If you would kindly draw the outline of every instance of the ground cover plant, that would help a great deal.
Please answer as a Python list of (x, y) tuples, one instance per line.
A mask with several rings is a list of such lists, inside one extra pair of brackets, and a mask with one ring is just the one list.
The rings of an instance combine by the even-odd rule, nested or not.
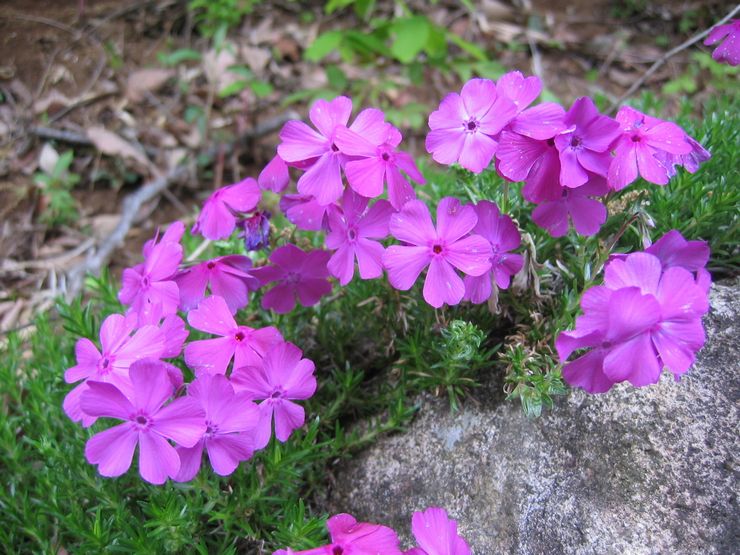
[[(712, 271), (719, 275), (737, 272), (737, 194), (728, 182), (737, 171), (737, 100), (731, 97), (713, 100), (704, 119), (691, 118), (688, 104), (677, 124), (657, 119), (661, 108), (649, 95), (609, 118), (592, 98), (582, 97), (568, 109), (547, 101), (530, 106), (541, 93), (540, 80), (512, 71), (495, 82), (474, 78), (444, 98), (429, 120), (426, 148), (433, 160), (406, 155), (400, 133), (380, 112), (341, 96), (313, 104), (308, 115), (316, 129), (296, 119), (283, 126), (276, 156), (260, 174), (217, 189), (204, 203), (190, 231), (180, 222), (163, 227), (144, 245), (140, 260), (121, 274), (87, 278), (92, 300), (59, 303), (64, 335), (42, 315), (29, 351), (16, 333), (10, 335), (0, 367), (3, 384), (2, 464), (10, 480), (0, 500), (10, 522), (1, 539), (19, 550), (260, 552), (337, 553), (363, 547), (401, 553), (394, 531), (340, 514), (326, 520), (320, 505), (327, 469), (381, 434), (400, 430), (414, 416), (414, 395), (427, 389), (447, 396), (453, 408), (488, 372), (501, 374), (511, 399), (520, 399), (527, 414), (538, 415), (569, 383), (597, 394), (624, 380), (640, 387), (657, 381), (664, 366), (678, 377), (687, 371), (703, 341), (701, 326)], [(417, 544), (407, 553), (467, 553), (467, 546), (443, 508), (429, 508), (412, 516)], [(451, 540), (445, 547), (421, 530), (431, 527)]]

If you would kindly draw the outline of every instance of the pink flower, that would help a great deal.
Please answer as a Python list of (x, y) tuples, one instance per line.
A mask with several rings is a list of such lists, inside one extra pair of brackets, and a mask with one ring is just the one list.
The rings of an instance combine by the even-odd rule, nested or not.
[(188, 311), (195, 307), (204, 298), (206, 286), (210, 285), (211, 294), (223, 297), (232, 313), (245, 306), (248, 300), (248, 292), (257, 290), (259, 286), (259, 281), (249, 273), (252, 266), (251, 260), (245, 256), (235, 255), (230, 255), (209, 260), (181, 271), (174, 278), (179, 287), (180, 299), (180, 306), (183, 311)]
[(260, 449), (268, 444), (272, 431), (272, 422), (274, 417), (276, 438), (281, 442), (286, 442), (292, 432), (303, 425), (305, 418), (304, 408), (292, 401), (309, 399), (316, 391), (315, 366), (311, 360), (302, 358), (302, 351), (292, 343), (280, 342), (274, 345), (265, 354), (259, 364), (237, 368), (232, 375), (232, 382), (239, 393), (245, 393), (250, 399), (259, 400), (259, 418), (254, 435), (254, 449)]
[(492, 255), (490, 259), (491, 269), (480, 276), (468, 276), (464, 277), (465, 291), (464, 299), (471, 301), (476, 304), (483, 303), (492, 295), (492, 279), (501, 290), (509, 287), (511, 277), (521, 270), (523, 263), (522, 255), (509, 253), (521, 245), (521, 237), (515, 224), (509, 216), (501, 214), (496, 204), (488, 201), (481, 201), (474, 207), (479, 220), (472, 232), (485, 238), (490, 243), (492, 250)]
[(257, 180), (259, 187), (264, 190), (270, 190), (276, 193), (280, 193), (288, 186), (290, 179), (288, 165), (276, 154), (260, 173)]
[(300, 551), (284, 550), (278, 550), (272, 555), (380, 555), (402, 555), (399, 546), (399, 540), (395, 531), (385, 526), (367, 523), (358, 523), (355, 518), (347, 514), (338, 514), (328, 519), (327, 525), (332, 543), (328, 545), (313, 549)]
[(328, 209), (335, 204), (321, 205), (316, 199), (309, 195), (298, 195), (286, 194), (281, 197), (280, 202), (280, 208), (290, 222), (294, 224), (298, 229), (312, 231), (320, 231), (328, 228), (327, 217)]
[(263, 285), (272, 282), (278, 283), (264, 294), (261, 305), (266, 309), (271, 309), (278, 313), (284, 314), (293, 310), (297, 298), (301, 305), (308, 307), (316, 304), (322, 296), (329, 294), (332, 288), (331, 284), (327, 279), (329, 275), (327, 265), (330, 255), (328, 251), (314, 250), (307, 253), (294, 245), (288, 244), (275, 250), (269, 258), (273, 265), (255, 269), (252, 273), (258, 278)]
[(714, 51), (712, 55), (713, 59), (719, 62), (725, 62), (732, 66), (737, 66), (740, 62), (740, 19), (734, 19), (731, 23), (714, 27), (704, 41), (704, 45), (713, 45), (721, 41), (721, 43)]
[(232, 474), (240, 462), (251, 458), (254, 450), (252, 435), (245, 433), (254, 429), (259, 419), (258, 407), (244, 394), (235, 394), (233, 387), (227, 378), (219, 374), (203, 374), (188, 386), (188, 397), (196, 400), (205, 413), (205, 431), (197, 443), (191, 447), (178, 447), (177, 452), (180, 459), (180, 469), (174, 479), (181, 482), (191, 481), (199, 471), (204, 447), (214, 471), (223, 477)]
[(183, 345), (189, 334), (189, 330), (186, 329), (184, 321), (178, 315), (168, 315), (161, 321), (160, 330), (164, 337), (164, 348), (159, 358), (176, 358), (181, 354)]
[(565, 126), (564, 120), (565, 114), (563, 107), (556, 103), (550, 102), (545, 102), (518, 113), (516, 117), (507, 125), (506, 129), (529, 138), (541, 140), (551, 139), (564, 130)]
[(585, 184), (589, 179), (588, 171), (606, 177), (611, 161), (610, 146), (620, 135), (620, 124), (612, 118), (600, 114), (593, 101), (588, 97), (582, 97), (577, 100), (566, 114), (564, 120), (567, 129), (555, 137), (555, 144), (560, 154), (561, 171), (560, 176), (560, 185), (567, 187), (578, 187)]
[(707, 150), (697, 141), (688, 135), (685, 135), (685, 139), (691, 147), (691, 151), (687, 154), (675, 155), (665, 155), (666, 161), (661, 160), (661, 163), (671, 168), (669, 171), (669, 177), (671, 177), (676, 173), (675, 166), (682, 166), (690, 173), (695, 173), (699, 168), (701, 164), (711, 158), (711, 153)]
[[(616, 116), (621, 128), (621, 134), (615, 148), (615, 156), (609, 168), (608, 177), (609, 185), (616, 190), (621, 190), (640, 176), (652, 183), (663, 185), (668, 183), (670, 176), (674, 173), (670, 159), (665, 159), (671, 155), (686, 155), (692, 152), (692, 146), (686, 140), (686, 135), (680, 127), (673, 123), (650, 117), (628, 106), (622, 106)], [(666, 161), (661, 164), (661, 158)]]
[(359, 194), (372, 199), (382, 194), (384, 189), (384, 183), (388, 183), (388, 198), (395, 209), (400, 209), (405, 202), (416, 197), (413, 189), (400, 170), (402, 170), (414, 181), (421, 184), (426, 182), (409, 153), (396, 150), (402, 139), (402, 134), (394, 127), (388, 124), (388, 131), (382, 142), (376, 143), (350, 129), (339, 127), (336, 132), (336, 144), (343, 153), (357, 158), (346, 162), (345, 173), (350, 186)]
[(388, 247), (383, 257), (383, 263), (388, 272), (390, 283), (395, 289), (406, 290), (411, 288), (424, 268), (429, 267), (423, 290), (424, 300), (436, 309), (446, 303), (452, 305), (458, 304), (464, 296), (465, 288), (463, 281), (455, 271), (454, 267), (469, 275), (479, 276), (490, 270), (492, 250), (489, 241), (479, 235), (468, 235), (477, 224), (478, 218), (473, 206), (462, 206), (457, 199), (448, 197), (441, 200), (437, 208), (437, 228), (433, 226), (428, 208), (423, 202), (416, 200), (408, 201), (401, 211), (391, 216), (390, 225), (391, 235), (409, 245)]
[(67, 384), (85, 380), (71, 391), (64, 399), (63, 409), (72, 421), (77, 422), (81, 421), (85, 427), (92, 425), (96, 419), (83, 413), (80, 407), (80, 397), (87, 388), (87, 380), (111, 382), (128, 392), (130, 388), (128, 373), (129, 367), (136, 361), (143, 358), (159, 358), (165, 349), (165, 338), (161, 330), (152, 325), (147, 325), (135, 330), (135, 319), (118, 314), (112, 314), (104, 320), (100, 330), (101, 353), (92, 341), (86, 338), (79, 339), (75, 345), (76, 365), (67, 369), (64, 378)]
[(388, 223), (394, 208), (386, 201), (379, 200), (368, 210), (368, 199), (360, 196), (348, 188), (343, 195), (342, 207), (329, 212), (330, 233), (326, 237), (326, 247), (335, 251), (328, 263), (328, 268), (332, 275), (338, 278), (342, 287), (351, 281), (354, 274), (355, 257), (358, 263), (361, 279), (374, 279), (382, 276), (383, 272), (382, 259), (384, 248), (379, 242), (371, 239), (384, 239), (388, 234)]
[(197, 308), (188, 312), (188, 322), (195, 329), (220, 336), (219, 338), (194, 341), (186, 345), (184, 354), (187, 365), (195, 371), (198, 376), (204, 373), (215, 374), (226, 374), (230, 362), (234, 357), (234, 368), (258, 364), (265, 352), (274, 344), (282, 340), (282, 334), (272, 326), (258, 329), (237, 325), (224, 299), (218, 296), (212, 296), (201, 301)]
[(418, 511), (413, 514), (412, 521), (412, 532), (418, 544), (416, 548), (406, 551), (404, 555), (470, 555), (471, 551), (468, 545), (462, 537), (457, 534), (457, 522), (449, 517), (444, 509), (431, 507), (422, 512)]
[(429, 116), (430, 133), (426, 136), (426, 149), (438, 163), (449, 165), (457, 161), (463, 167), (475, 173), (479, 173), (488, 166), (496, 150), (497, 143), (494, 138), (509, 122), (517, 114), (517, 107), (512, 101), (497, 92), (496, 86), (492, 81), (485, 79), (471, 79), (464, 85), (460, 94), (450, 93), (442, 101), (438, 109)]
[(236, 225), (235, 213), (245, 213), (255, 209), (261, 198), (261, 191), (255, 179), (247, 178), (238, 183), (223, 187), (214, 192), (205, 202), (198, 218), (192, 229), (192, 233), (200, 233), (206, 238), (212, 240), (224, 239), (230, 236)]
[(569, 220), (572, 220), (575, 229), (580, 235), (587, 236), (595, 235), (607, 219), (607, 209), (602, 203), (590, 197), (606, 195), (610, 189), (603, 177), (590, 174), (590, 180), (584, 185), (574, 188), (560, 187), (560, 197), (553, 200), (543, 200), (535, 209), (532, 214), (532, 220), (539, 226), (547, 230), (552, 237), (563, 237), (568, 232)]
[(86, 458), (90, 464), (96, 464), (101, 475), (109, 477), (116, 477), (126, 472), (130, 467), (135, 447), (139, 444), (139, 473), (144, 480), (153, 484), (163, 484), (168, 477), (175, 477), (180, 467), (180, 461), (175, 449), (167, 440), (171, 440), (182, 446), (191, 447), (198, 441), (205, 431), (204, 412), (195, 399), (184, 397), (162, 406), (173, 395), (174, 389), (163, 363), (152, 360), (140, 360), (130, 367), (130, 378), (133, 385), (133, 393), (129, 399), (114, 384), (92, 381), (88, 382), (88, 390), (82, 396), (81, 405), (84, 412), (95, 417), (107, 417), (123, 420), (124, 423), (96, 434), (88, 440), (85, 450)]
[(159, 242), (157, 242), (158, 235), (144, 246), (145, 259), (144, 263), (124, 270), (122, 277), (122, 287), (118, 295), (120, 302), (126, 305), (131, 305), (130, 311), (136, 315), (139, 325), (157, 323), (161, 317), (176, 313), (179, 302), (179, 290), (173, 278), (182, 259), (183, 251), (179, 242), (184, 232), (184, 224), (178, 221), (172, 224)]
[(520, 113), (528, 107), (541, 94), (542, 86), (540, 79), (535, 76), (524, 77), (522, 73), (518, 71), (512, 71), (503, 75), (497, 80), (496, 85), (498, 95), (505, 97), (512, 101), (516, 108), (516, 114)]

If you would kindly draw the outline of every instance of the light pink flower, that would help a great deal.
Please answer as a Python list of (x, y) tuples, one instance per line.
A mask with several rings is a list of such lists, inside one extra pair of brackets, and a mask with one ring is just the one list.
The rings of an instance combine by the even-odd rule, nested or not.
[(704, 45), (713, 45), (721, 41), (721, 45), (717, 46), (712, 54), (712, 58), (719, 62), (725, 62), (732, 66), (736, 66), (740, 64), (740, 19), (734, 19), (730, 23), (714, 27), (704, 41)]
[(418, 511), (413, 514), (412, 521), (412, 532), (418, 544), (416, 548), (406, 551), (404, 555), (470, 555), (471, 551), (465, 540), (458, 534), (456, 521), (449, 518), (444, 509), (431, 507), (422, 512)]
[(607, 210), (604, 204), (592, 198), (605, 195), (610, 191), (609, 187), (603, 177), (591, 174), (587, 184), (574, 188), (560, 187), (560, 197), (550, 200), (542, 200), (532, 213), (532, 220), (539, 226), (547, 230), (552, 237), (563, 237), (568, 231), (570, 219), (577, 233), (584, 236), (591, 236), (596, 234), (607, 219)]
[(259, 287), (259, 281), (249, 273), (252, 266), (251, 260), (247, 256), (231, 255), (209, 260), (183, 270), (174, 277), (179, 288), (181, 309), (185, 311), (191, 310), (204, 298), (206, 286), (210, 285), (211, 294), (222, 297), (226, 302), (231, 312), (234, 313), (247, 304), (249, 291), (256, 291)]
[(139, 444), (139, 473), (144, 480), (153, 484), (163, 484), (167, 478), (176, 476), (180, 466), (180, 461), (175, 449), (167, 440), (172, 440), (185, 447), (191, 447), (199, 440), (205, 430), (204, 412), (196, 400), (186, 397), (177, 399), (164, 407), (165, 402), (172, 396), (174, 389), (164, 364), (158, 361), (145, 359), (132, 364), (129, 372), (133, 390), (130, 399), (111, 383), (90, 381), (81, 401), (82, 411), (94, 417), (107, 417), (121, 420), (125, 422), (96, 434), (88, 440), (84, 453), (89, 463), (98, 465), (98, 471), (102, 476), (115, 477), (126, 472), (130, 467), (135, 447)]
[(224, 239), (230, 236), (236, 226), (236, 218), (235, 213), (246, 213), (257, 207), (261, 198), (261, 191), (255, 179), (249, 177), (238, 183), (223, 187), (214, 192), (205, 202), (198, 218), (192, 229), (192, 233), (200, 233), (206, 238), (212, 240)]
[(535, 76), (524, 77), (522, 73), (518, 71), (512, 71), (501, 76), (496, 83), (496, 87), (498, 95), (505, 97), (512, 101), (516, 108), (516, 115), (525, 110), (540, 95), (542, 88), (542, 84), (539, 78)]

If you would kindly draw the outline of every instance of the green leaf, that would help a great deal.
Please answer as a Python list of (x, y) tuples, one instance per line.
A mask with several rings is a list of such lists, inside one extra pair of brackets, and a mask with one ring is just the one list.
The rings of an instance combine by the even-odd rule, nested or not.
[(189, 49), (179, 49), (169, 53), (163, 53), (161, 52), (157, 54), (158, 59), (161, 64), (167, 66), (175, 66), (187, 61), (200, 61), (202, 58), (201, 53), (193, 49)]
[(447, 36), (448, 40), (476, 59), (482, 62), (488, 61), (488, 58), (485, 52), (480, 48), (474, 44), (463, 39), (454, 33), (448, 31)]
[(234, 74), (239, 76), (245, 79), (251, 79), (254, 77), (254, 73), (247, 67), (243, 65), (232, 65), (227, 68), (227, 71)]
[(325, 13), (330, 14), (339, 9), (344, 8), (355, 3), (356, 0), (329, 0), (325, 7)]
[(348, 81), (347, 77), (344, 73), (338, 66), (334, 65), (328, 65), (326, 69), (327, 78), (330, 86), (338, 91), (343, 91), (347, 87)]
[(244, 90), (248, 85), (249, 87), (250, 82), (246, 80), (238, 80), (224, 87), (218, 94), (219, 97), (223, 98), (237, 94)]
[(252, 81), (250, 84), (251, 90), (255, 93), (257, 97), (262, 98), (270, 95), (274, 90), (271, 84), (267, 82), (263, 81)]
[(444, 29), (435, 25), (430, 27), (429, 37), (425, 46), (425, 50), (430, 58), (441, 58), (446, 56), (448, 50), (447, 47), (446, 33)]
[(342, 31), (328, 31), (318, 36), (308, 48), (304, 51), (304, 58), (309, 61), (317, 62), (334, 50), (337, 49), (342, 41), (343, 35)]
[(394, 57), (399, 61), (403, 63), (410, 63), (425, 47), (429, 38), (430, 30), (430, 24), (428, 19), (423, 16), (414, 16), (407, 18), (401, 19), (394, 23), (393, 28), (396, 37), (391, 47), (391, 51)]

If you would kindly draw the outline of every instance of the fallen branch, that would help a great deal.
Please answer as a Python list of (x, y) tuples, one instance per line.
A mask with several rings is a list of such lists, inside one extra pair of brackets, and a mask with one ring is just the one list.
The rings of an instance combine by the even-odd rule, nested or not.
[[(187, 176), (190, 171), (190, 164), (184, 164), (178, 166), (146, 183), (124, 199), (118, 223), (112, 232), (102, 241), (97, 249), (89, 254), (85, 262), (75, 267), (68, 273), (67, 282), (66, 297), (70, 300), (81, 292), (84, 280), (87, 273), (99, 274), (100, 270), (109, 260), (115, 249), (123, 243), (142, 205), (158, 196), (171, 184)], [(243, 134), (234, 141), (225, 145), (215, 145), (211, 147), (202, 155), (206, 158), (212, 159), (220, 152), (230, 153), (238, 145), (246, 141), (261, 137), (277, 130), (287, 121), (291, 119), (298, 119), (298, 115), (293, 112), (289, 112), (263, 122)]]
[(660, 58), (636, 81), (631, 85), (629, 89), (612, 104), (606, 113), (612, 114), (616, 111), (624, 100), (636, 92), (668, 59), (706, 37), (710, 33), (713, 28), (726, 23), (736, 15), (740, 9), (740, 4), (738, 4), (721, 20), (714, 25), (690, 38), (678, 46), (667, 52)]

